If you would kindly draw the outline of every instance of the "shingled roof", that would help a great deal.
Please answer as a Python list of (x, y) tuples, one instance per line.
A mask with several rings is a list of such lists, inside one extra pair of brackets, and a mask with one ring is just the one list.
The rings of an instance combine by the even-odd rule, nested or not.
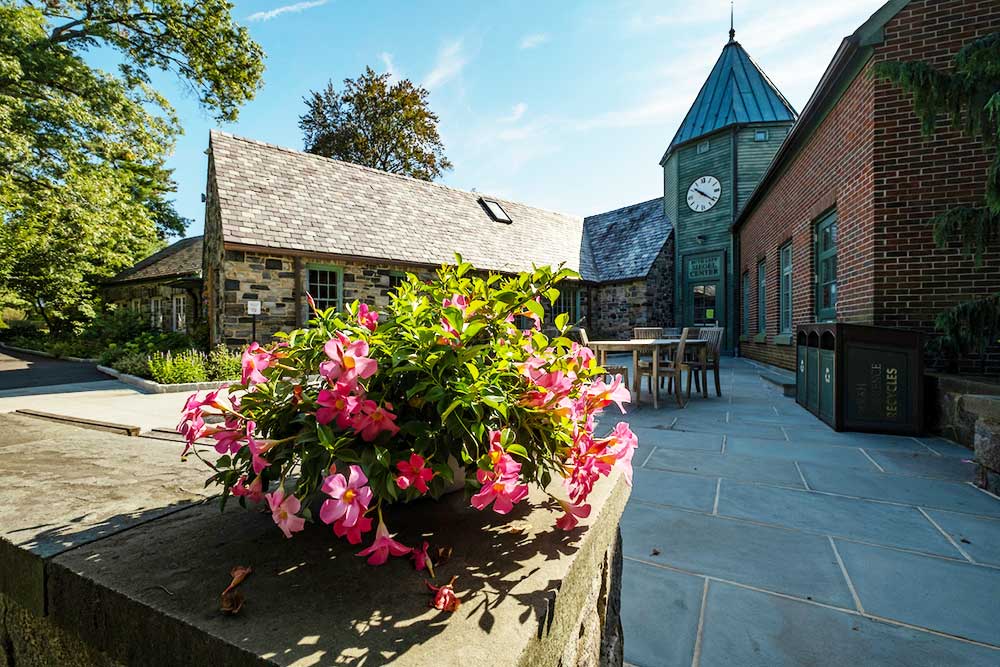
[(667, 153), (677, 146), (730, 125), (774, 121), (795, 121), (796, 111), (738, 42), (731, 38), (725, 47), (670, 144)]
[(202, 258), (203, 236), (196, 236), (183, 239), (153, 254), (119, 273), (107, 282), (111, 283), (162, 280), (173, 278), (200, 278), (202, 270)]
[(654, 261), (672, 232), (672, 225), (665, 213), (662, 197), (607, 212), (586, 217), (584, 221), (584, 242), (588, 247), (593, 263), (590, 270), (598, 275), (596, 280), (600, 282), (616, 281), (642, 278), (648, 275)]
[[(481, 269), (510, 272), (528, 269), (533, 265), (560, 265), (579, 271), (585, 280), (595, 280), (592, 262), (584, 255), (583, 220), (481, 193), (470, 192), (213, 131), (210, 137), (210, 153), (213, 161), (224, 243), (249, 246), (384, 260), (422, 265), (453, 263), (455, 251)], [(510, 224), (494, 221), (479, 201), (483, 196), (498, 201), (513, 220)]]

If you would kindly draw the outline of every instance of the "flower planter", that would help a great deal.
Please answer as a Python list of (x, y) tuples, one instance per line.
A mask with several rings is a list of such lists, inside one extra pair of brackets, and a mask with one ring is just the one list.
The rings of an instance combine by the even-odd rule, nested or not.
[(97, 370), (110, 376), (124, 383), (135, 387), (146, 393), (172, 393), (208, 390), (215, 390), (233, 382), (230, 381), (213, 381), (190, 383), (168, 384), (161, 384), (154, 381), (121, 372), (110, 367), (98, 365)]

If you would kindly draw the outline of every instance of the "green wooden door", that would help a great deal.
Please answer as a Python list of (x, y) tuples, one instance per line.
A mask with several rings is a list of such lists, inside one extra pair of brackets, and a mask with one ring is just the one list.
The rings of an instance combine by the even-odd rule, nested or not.
[(684, 311), (683, 325), (700, 327), (709, 326), (727, 327), (726, 310), (725, 251), (691, 254), (684, 256), (684, 291), (683, 295)]

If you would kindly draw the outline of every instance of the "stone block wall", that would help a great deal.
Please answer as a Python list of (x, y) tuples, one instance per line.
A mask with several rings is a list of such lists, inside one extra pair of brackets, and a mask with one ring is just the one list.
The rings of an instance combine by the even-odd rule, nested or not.
[(672, 236), (664, 245), (646, 278), (591, 286), (589, 290), (590, 311), (584, 325), (592, 339), (630, 339), (634, 327), (654, 326), (669, 327), (674, 326), (674, 293), (673, 275), (674, 251)]
[(159, 327), (164, 330), (172, 330), (173, 314), (173, 300), (175, 296), (183, 296), (185, 300), (185, 330), (191, 332), (202, 320), (201, 288), (187, 289), (157, 282), (143, 282), (141, 283), (125, 283), (108, 285), (102, 289), (102, 296), (107, 304), (111, 304), (120, 309), (135, 309), (149, 322), (151, 317), (151, 300), (156, 297), (161, 298), (162, 318)]

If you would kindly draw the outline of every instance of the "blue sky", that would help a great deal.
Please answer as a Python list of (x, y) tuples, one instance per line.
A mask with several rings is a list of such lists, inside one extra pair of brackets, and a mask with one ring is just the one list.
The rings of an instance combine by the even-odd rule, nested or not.
[[(188, 235), (201, 234), (208, 134), (212, 127), (301, 150), (302, 142), (297, 123), (307, 91), (360, 74), (367, 65), (428, 87), (432, 109), (439, 115), (441, 136), (454, 167), (441, 182), (579, 216), (600, 212), (662, 195), (659, 159), (728, 38), (729, 0), (651, 0), (583, 2), (497, 1), (348, 2), (344, 0), (238, 0), (234, 13), (267, 52), (264, 86), (235, 123), (218, 125), (168, 76), (154, 79), (176, 108), (185, 130), (168, 164), (176, 171), (178, 211), (192, 220)], [(840, 42), (881, 5), (881, 0), (840, 0), (828, 3), (811, 0), (738, 0), (735, 11), (737, 38), (798, 110), (802, 108)]]

